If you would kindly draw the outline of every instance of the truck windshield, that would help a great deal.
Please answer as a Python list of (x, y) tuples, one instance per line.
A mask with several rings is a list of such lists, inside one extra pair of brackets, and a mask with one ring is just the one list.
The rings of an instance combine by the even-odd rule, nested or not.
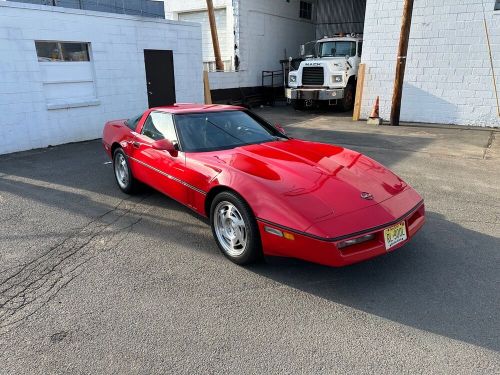
[(356, 43), (351, 41), (330, 41), (326, 42), (320, 43), (318, 50), (319, 50), (319, 57), (342, 57), (349, 56), (351, 57), (356, 55)]

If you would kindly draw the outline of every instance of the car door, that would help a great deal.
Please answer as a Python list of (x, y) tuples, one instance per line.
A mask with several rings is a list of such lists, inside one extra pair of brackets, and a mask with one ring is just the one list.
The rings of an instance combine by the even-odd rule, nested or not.
[(136, 165), (137, 178), (161, 192), (182, 203), (187, 204), (187, 198), (186, 187), (184, 183), (186, 170), (185, 169), (185, 154), (180, 151), (175, 156), (166, 151), (153, 148), (154, 142), (163, 139), (169, 139), (173, 144), (178, 144), (177, 136), (171, 114), (163, 111), (151, 111), (136, 135), (133, 144), (132, 158)]

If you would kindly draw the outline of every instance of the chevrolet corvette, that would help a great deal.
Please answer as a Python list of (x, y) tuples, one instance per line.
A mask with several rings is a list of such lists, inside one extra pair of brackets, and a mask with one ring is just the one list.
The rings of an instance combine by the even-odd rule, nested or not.
[(345, 266), (391, 252), (406, 244), (425, 223), (425, 212), (423, 199), (414, 189), (384, 166), (362, 154), (339, 146), (290, 138), (279, 125), (273, 126), (252, 112), (242, 107), (219, 105), (176, 104), (150, 109), (131, 119), (110, 121), (105, 124), (102, 141), (106, 152), (112, 160), (114, 173), (118, 187), (125, 193), (134, 193), (139, 183), (146, 184), (204, 216), (209, 218), (214, 238), (222, 253), (233, 262), (242, 265), (261, 260), (265, 255), (291, 257), (330, 266)]

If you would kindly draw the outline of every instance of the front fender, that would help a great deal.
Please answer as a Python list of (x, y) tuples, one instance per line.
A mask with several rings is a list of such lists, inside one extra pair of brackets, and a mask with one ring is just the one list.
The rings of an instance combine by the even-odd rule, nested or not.
[[(242, 173), (234, 171), (228, 173), (227, 171), (219, 174), (212, 185), (210, 190), (215, 189), (226, 188), (237, 192), (249, 205), (257, 219), (261, 219), (282, 225), (299, 231), (303, 231), (312, 225), (313, 221), (323, 218), (329, 217), (333, 213), (322, 201), (310, 194), (298, 194), (288, 191), (278, 191), (275, 187), (271, 188), (268, 184), (257, 179)], [(211, 196), (210, 191), (207, 197)]]

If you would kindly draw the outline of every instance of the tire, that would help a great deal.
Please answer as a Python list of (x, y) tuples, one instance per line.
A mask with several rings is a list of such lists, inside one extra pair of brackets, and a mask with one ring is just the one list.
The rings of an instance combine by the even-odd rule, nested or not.
[(254, 216), (248, 204), (240, 197), (234, 193), (230, 192), (221, 192), (213, 200), (211, 204), (210, 215), (210, 222), (214, 238), (223, 255), (236, 264), (241, 265), (245, 265), (261, 261), (263, 258), (262, 248), (258, 226)]
[(292, 107), (296, 110), (301, 110), (305, 108), (304, 100), (298, 99), (292, 99), (291, 101)]
[(344, 90), (344, 95), (343, 99), (340, 100), (339, 105), (339, 109), (342, 111), (348, 111), (353, 109), (354, 107), (355, 93), (355, 87), (353, 83), (349, 83)]
[(118, 186), (124, 193), (129, 194), (133, 194), (136, 190), (138, 182), (134, 178), (131, 171), (129, 166), (128, 159), (125, 153), (122, 148), (117, 148), (113, 154), (113, 169), (116, 181)]

